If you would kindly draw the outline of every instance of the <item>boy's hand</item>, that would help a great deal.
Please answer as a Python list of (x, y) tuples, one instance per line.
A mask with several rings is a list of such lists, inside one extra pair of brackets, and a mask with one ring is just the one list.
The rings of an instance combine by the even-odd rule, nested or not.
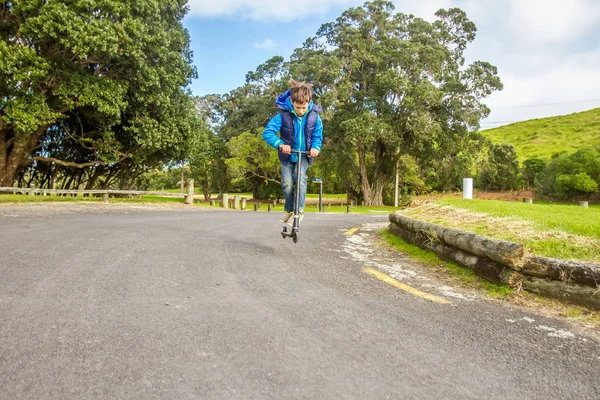
[(319, 150), (312, 148), (311, 148), (310, 152), (310, 156), (313, 157), (317, 157), (319, 154)]
[(283, 144), (282, 143), (279, 147), (279, 150), (284, 154), (291, 154), (291, 146)]

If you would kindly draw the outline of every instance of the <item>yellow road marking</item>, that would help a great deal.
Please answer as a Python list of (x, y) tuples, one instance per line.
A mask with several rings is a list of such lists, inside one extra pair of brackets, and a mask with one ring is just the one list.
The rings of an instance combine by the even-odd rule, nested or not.
[(375, 277), (380, 280), (393, 286), (397, 288), (405, 291), (414, 295), (431, 301), (436, 303), (443, 304), (451, 304), (451, 302), (442, 298), (420, 291), (412, 287), (402, 283), (383, 273), (375, 269), (371, 268), (364, 268), (363, 271)]
[(344, 234), (349, 236), (353, 234), (361, 228), (355, 227), (357, 228), (353, 228), (345, 232)]

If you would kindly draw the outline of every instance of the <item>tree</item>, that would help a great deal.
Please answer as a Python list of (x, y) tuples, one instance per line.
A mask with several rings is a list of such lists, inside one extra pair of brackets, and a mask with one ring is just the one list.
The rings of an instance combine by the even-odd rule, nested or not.
[(585, 147), (572, 154), (564, 152), (556, 154), (553, 156), (543, 177), (541, 188), (542, 193), (550, 195), (555, 195), (567, 198), (576, 195), (584, 194), (589, 195), (597, 192), (600, 185), (600, 153), (595, 148), (589, 147)]
[(519, 176), (520, 171), (516, 151), (512, 144), (503, 143), (501, 144), (493, 144), (489, 150), (488, 161), (479, 177), (482, 188), (494, 190), (513, 190), (518, 188)]
[[(266, 145), (260, 136), (269, 119), (278, 112), (274, 102), (277, 96), (287, 89), (288, 68), (282, 57), (276, 56), (259, 65), (254, 72), (248, 72), (245, 84), (222, 96), (212, 95), (205, 98), (207, 117), (212, 130), (210, 167), (214, 173), (214, 183), (222, 193), (228, 191), (232, 178), (237, 178), (247, 181), (255, 197), (261, 198), (263, 192), (262, 187), (268, 182), (279, 178), (279, 170), (272, 165), (262, 165), (278, 155)], [(201, 171), (200, 162), (194, 161), (194, 171)], [(208, 158), (200, 157), (206, 161), (202, 164), (208, 167)]]
[(541, 159), (533, 158), (535, 159), (528, 159), (523, 162), (523, 166), (522, 171), (525, 184), (527, 188), (536, 187), (540, 178), (543, 174), (547, 166), (545, 161)]
[(260, 134), (253, 134), (249, 132), (245, 132), (240, 135), (230, 140), (228, 144), (229, 151), (234, 157), (228, 158), (226, 162), (232, 173), (244, 179), (250, 181), (254, 198), (262, 198), (261, 188), (270, 182), (277, 188), (280, 186), (280, 164), (277, 153), (267, 145)]
[(313, 80), (318, 89), (316, 93), (323, 93), (322, 104), (328, 108), (325, 113), (327, 135), (331, 138), (335, 156), (340, 158), (339, 164), (349, 164), (353, 175), (358, 177), (360, 196), (366, 205), (379, 205), (383, 203), (383, 192), (393, 178), (400, 158), (407, 155), (413, 157), (426, 172), (444, 158), (454, 160), (446, 165), (461, 171), (468, 167), (471, 161), (465, 155), (474, 132), (478, 129), (480, 120), (489, 114), (489, 110), (481, 101), (495, 90), (502, 89), (496, 68), (480, 60), (465, 68), (463, 54), (468, 43), (474, 40), (476, 28), (461, 9), (440, 10), (436, 13), (437, 21), (430, 23), (411, 15), (393, 14), (394, 6), (390, 1), (376, 0), (346, 11), (334, 22), (323, 25), (315, 37), (307, 40), (302, 48), (295, 51), (290, 66), (293, 75)]
[[(184, 88), (195, 74), (189, 49), (189, 37), (181, 22), (187, 10), (185, 0), (89, 1), (22, 0), (0, 3), (0, 151), (0, 185), (10, 186), (20, 171), (32, 162), (53, 162), (58, 165), (79, 168), (98, 166), (113, 169), (126, 160), (130, 166), (148, 164), (186, 152), (186, 140), (196, 134), (191, 97)], [(59, 143), (62, 150), (56, 154), (50, 143)], [(54, 157), (61, 152), (72, 160), (65, 160)]]

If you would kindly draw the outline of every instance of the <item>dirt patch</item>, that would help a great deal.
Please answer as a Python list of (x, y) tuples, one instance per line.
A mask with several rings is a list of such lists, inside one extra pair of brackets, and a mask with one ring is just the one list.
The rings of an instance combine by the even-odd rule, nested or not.
[[(473, 199), (489, 200), (510, 201), (522, 202), (524, 198), (530, 198), (535, 200), (535, 194), (533, 190), (505, 191), (500, 192), (492, 191), (487, 191), (473, 190)], [(462, 198), (463, 194), (460, 192), (456, 192), (452, 193), (442, 193), (419, 196), (414, 198), (410, 205), (412, 207), (418, 206), (424, 204), (432, 203), (438, 200), (448, 198)]]

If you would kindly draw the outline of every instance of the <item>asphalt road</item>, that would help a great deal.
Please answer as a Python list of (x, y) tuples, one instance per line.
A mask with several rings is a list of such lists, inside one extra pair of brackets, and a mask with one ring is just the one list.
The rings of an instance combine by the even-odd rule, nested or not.
[[(0, 206), (0, 399), (524, 399), (600, 399), (600, 343), (577, 332), (563, 322), (483, 298), (447, 285), (410, 261), (376, 245), (376, 231), (386, 223), (387, 215), (306, 214), (299, 243), (281, 239), (277, 213), (105, 206), (55, 206)], [(378, 273), (397, 278), (386, 283)], [(395, 287), (394, 281), (411, 287)], [(423, 292), (436, 297), (424, 299)]]

